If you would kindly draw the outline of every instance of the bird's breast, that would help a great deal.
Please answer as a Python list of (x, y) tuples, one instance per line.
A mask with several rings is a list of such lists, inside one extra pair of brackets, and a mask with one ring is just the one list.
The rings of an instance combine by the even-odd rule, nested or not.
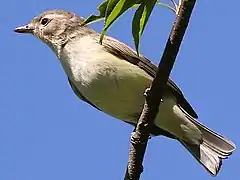
[[(136, 121), (136, 117), (141, 111), (144, 101), (143, 93), (150, 84), (152, 79), (145, 71), (136, 66), (105, 51), (100, 44), (94, 42), (90, 39), (86, 39), (84, 40), (80, 40), (67, 47), (67, 48), (61, 56), (61, 62), (67, 75), (78, 89), (89, 101), (108, 114), (122, 120), (131, 121)], [(81, 41), (85, 42), (83, 46)]]

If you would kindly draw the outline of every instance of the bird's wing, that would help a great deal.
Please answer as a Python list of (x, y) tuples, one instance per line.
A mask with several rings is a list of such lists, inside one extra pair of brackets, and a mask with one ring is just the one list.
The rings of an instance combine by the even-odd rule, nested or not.
[(89, 101), (89, 100), (82, 95), (81, 92), (78, 91), (74, 84), (74, 82), (73, 84), (69, 78), (68, 79), (69, 83), (71, 87), (74, 92), (79, 98), (92, 106), (97, 109), (101, 111), (101, 109), (100, 109)]
[[(102, 44), (105, 50), (120, 58), (120, 59), (129, 61), (129, 62), (138, 66), (145, 71), (151, 76), (154, 78), (156, 74), (157, 68), (153, 63), (145, 57), (141, 55), (139, 57), (137, 54), (133, 49), (121, 42), (111, 37), (105, 36)], [(183, 94), (176, 84), (175, 84), (170, 78), (167, 83), (167, 86), (172, 93), (176, 98), (179, 105), (194, 118), (198, 118), (197, 114), (196, 113), (189, 103), (185, 98)], [(96, 41), (99, 41), (99, 33), (96, 37), (95, 35)]]

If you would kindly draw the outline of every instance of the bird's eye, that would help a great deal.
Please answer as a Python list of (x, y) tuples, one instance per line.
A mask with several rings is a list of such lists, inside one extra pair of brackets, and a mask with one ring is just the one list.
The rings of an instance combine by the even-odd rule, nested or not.
[(42, 25), (46, 25), (49, 21), (49, 19), (48, 18), (44, 18), (40, 20), (42, 21), (40, 22)]

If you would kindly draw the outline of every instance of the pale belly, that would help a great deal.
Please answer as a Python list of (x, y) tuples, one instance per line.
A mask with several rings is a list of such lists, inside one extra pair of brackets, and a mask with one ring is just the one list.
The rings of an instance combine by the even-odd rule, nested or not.
[[(145, 99), (144, 94), (145, 90), (151, 85), (152, 78), (143, 70), (138, 67), (127, 62), (123, 60), (116, 59), (116, 62), (113, 58), (110, 62), (96, 61), (93, 65), (87, 64), (84, 69), (85, 73), (82, 72), (80, 77), (73, 79), (73, 81), (78, 89), (89, 101), (95, 105), (104, 112), (118, 119), (123, 120), (129, 122), (136, 123), (139, 117), (143, 107)], [(167, 96), (169, 97), (163, 97), (163, 102), (159, 108), (159, 112), (157, 117), (154, 123), (161, 128), (170, 132), (175, 131), (181, 132), (180, 125), (181, 121), (180, 120), (173, 111), (174, 107), (176, 104), (174, 97)], [(94, 70), (90, 70), (90, 68), (94, 68)], [(176, 124), (172, 127), (171, 124)]]
[(151, 77), (146, 74), (143, 70), (137, 68), (136, 67), (137, 71), (127, 66), (117, 66), (115, 63), (114, 67), (108, 67), (112, 65), (107, 64), (105, 67), (101, 67), (96, 73), (92, 74), (92, 78), (85, 83), (77, 82), (77, 86), (84, 96), (103, 111), (108, 114), (119, 119), (130, 122), (136, 122), (141, 111), (144, 103), (145, 99), (143, 95), (145, 90), (150, 86), (151, 82)]
[[(136, 123), (139, 117), (143, 107), (145, 98), (143, 94), (146, 89), (150, 86), (151, 81), (150, 77), (144, 76), (129, 71), (128, 73), (125, 71), (124, 75), (117, 71), (105, 71), (99, 74), (88, 84), (83, 85), (79, 83), (78, 84), (79, 89), (84, 96), (90, 101), (104, 112), (118, 119), (123, 120), (129, 122)], [(181, 129), (181, 123), (183, 123), (179, 118), (174, 112), (174, 108), (177, 107), (174, 99), (169, 96), (163, 98), (163, 102), (159, 108), (159, 112), (155, 120), (155, 124), (159, 127), (169, 132), (178, 137), (182, 137), (184, 140), (184, 133)]]

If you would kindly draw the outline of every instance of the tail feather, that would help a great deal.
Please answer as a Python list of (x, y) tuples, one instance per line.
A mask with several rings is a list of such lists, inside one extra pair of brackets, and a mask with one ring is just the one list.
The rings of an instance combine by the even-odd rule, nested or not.
[(222, 163), (222, 159), (220, 158), (219, 158), (218, 154), (213, 151), (207, 146), (203, 143), (204, 144), (197, 145), (189, 144), (185, 142), (181, 142), (197, 160), (198, 162), (202, 164), (205, 169), (214, 176), (216, 176), (218, 173), (221, 167)]
[(220, 151), (224, 153), (231, 154), (236, 148), (235, 144), (221, 135), (218, 134), (212, 130), (208, 128), (207, 127), (196, 120), (192, 118), (188, 118), (198, 127), (198, 129), (202, 132), (204, 140), (208, 145), (214, 147), (212, 148), (216, 148), (219, 152)]
[(208, 128), (190, 116), (188, 118), (202, 133), (203, 138), (203, 142), (199, 145), (193, 144), (183, 141), (180, 140), (181, 142), (190, 152), (205, 168), (209, 172), (214, 176), (216, 176), (220, 169), (222, 164), (222, 159), (225, 159), (229, 157), (236, 148), (235, 144), (226, 138), (218, 134), (212, 130)]
[(203, 142), (205, 145), (206, 146), (217, 154), (218, 154), (219, 157), (223, 159), (227, 159), (232, 153), (233, 152), (227, 153), (225, 153), (220, 151), (214, 147), (210, 145), (205, 142)]

